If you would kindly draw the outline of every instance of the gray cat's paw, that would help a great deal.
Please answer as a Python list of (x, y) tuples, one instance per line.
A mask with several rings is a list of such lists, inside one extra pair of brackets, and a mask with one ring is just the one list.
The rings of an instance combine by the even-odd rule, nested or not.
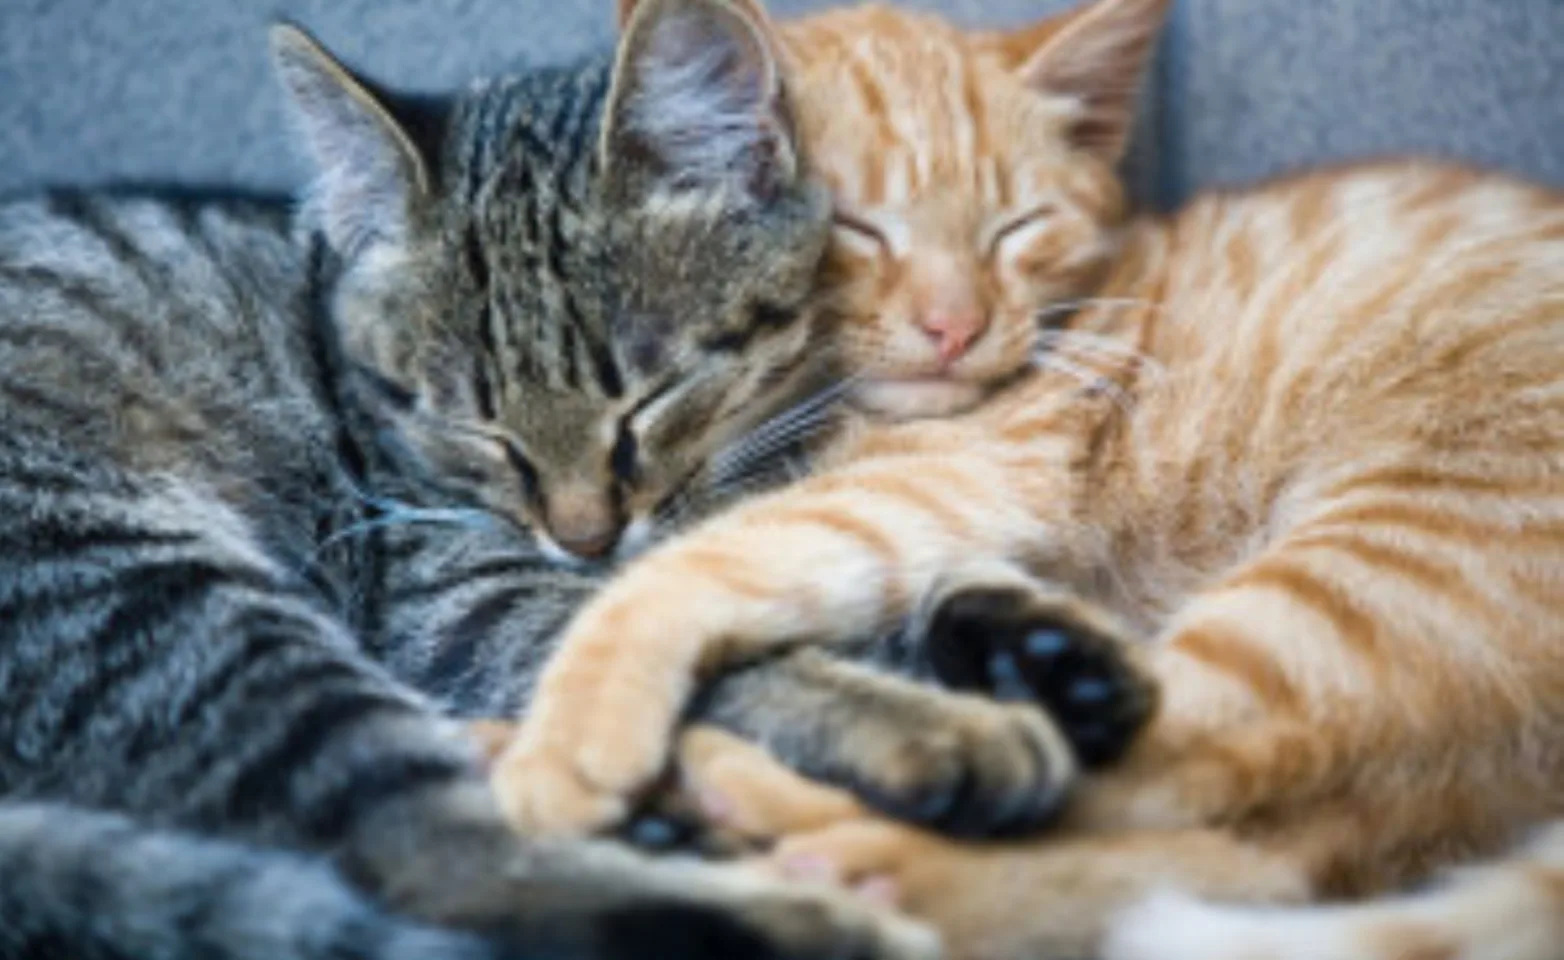
[(402, 911), (439, 926), (478, 933), (491, 950), (484, 960), (548, 956), (586, 960), (733, 960), (938, 960), (939, 939), (927, 928), (838, 891), (785, 883), (753, 867), (711, 864), (683, 858), (652, 859), (610, 842), (522, 840), (487, 821), (467, 827), (441, 824), (408, 851), (386, 843), (381, 852), (393, 855), (394, 872), (382, 880)]
[(916, 713), (861, 719), (843, 730), (838, 756), (851, 758), (851, 763), (826, 778), (850, 789), (866, 803), (895, 818), (924, 825), (947, 835), (973, 837), (1011, 834), (1044, 825), (1058, 812), (1076, 778), (1077, 767), (1071, 748), (1056, 728), (1033, 707), (943, 694)]

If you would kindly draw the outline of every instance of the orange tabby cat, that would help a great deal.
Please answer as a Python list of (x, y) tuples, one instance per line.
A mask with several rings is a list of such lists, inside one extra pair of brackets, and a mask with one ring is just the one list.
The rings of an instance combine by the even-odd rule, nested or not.
[[(1145, 668), (1161, 688), (1161, 710), (1126, 762), (1084, 785), (1060, 837), (971, 847), (867, 816), (852, 803), (816, 803), (813, 831), (785, 838), (781, 861), (845, 881), (881, 880), (942, 929), (954, 957), (1385, 957), (1550, 958), (1564, 895), (1555, 833), (1512, 864), (1420, 900), (1270, 917), (1178, 898), (1292, 904), (1392, 890), (1560, 815), (1564, 781), (1564, 271), (1564, 199), (1537, 187), (1436, 163), (1390, 163), (1317, 173), (1197, 199), (1173, 217), (1120, 220), (1120, 191), (1112, 175), (1129, 121), (1131, 94), (1164, 14), (1165, 0), (1100, 0), (1072, 14), (1014, 34), (966, 36), (930, 18), (869, 7), (834, 12), (788, 28), (798, 111), (811, 162), (838, 192), (843, 220), (829, 276), (867, 409), (893, 415), (971, 411), (941, 419), (863, 426), (825, 471), (712, 519), (633, 564), (577, 617), (541, 683), (520, 737), (497, 763), (495, 784), (517, 824), (544, 832), (592, 829), (614, 820), (663, 767), (680, 711), (703, 676), (789, 644), (830, 644), (887, 629), (933, 598), (994, 595), (1039, 618), (1057, 609), (1018, 569), (1109, 610), (1145, 645)], [(966, 622), (936, 602), (930, 641), (976, 656), (1015, 622)], [(1048, 327), (1038, 367), (1015, 375), (1040, 316)]]

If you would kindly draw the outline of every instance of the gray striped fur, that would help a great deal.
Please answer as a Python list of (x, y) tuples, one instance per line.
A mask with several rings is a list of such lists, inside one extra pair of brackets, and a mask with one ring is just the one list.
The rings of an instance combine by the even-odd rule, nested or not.
[[(614, 85), (607, 60), (489, 82), (448, 101), (404, 101), (371, 92), (295, 30), (279, 33), (277, 58), (322, 177), (297, 217), (284, 204), (235, 199), (59, 192), (0, 206), (0, 831), (0, 957), (312, 960), (316, 958), (920, 956), (921, 943), (849, 907), (692, 865), (653, 864), (615, 846), (521, 842), (502, 825), (470, 752), (442, 713), (497, 714), (519, 708), (548, 639), (602, 573), (549, 564), (522, 530), (543, 522), (557, 490), (602, 500), (617, 521), (653, 516), (715, 487), (709, 463), (805, 385), (811, 316), (804, 299), (826, 230), (824, 198), (797, 177), (770, 74), (741, 16), (723, 0), (650, 0), (631, 31)], [(687, 83), (764, 92), (730, 164), (690, 171), (617, 111), (642, 72), (668, 69), (696, 42), (732, 50)], [(617, 423), (652, 391), (661, 398), (628, 423), (640, 435), (633, 468), (614, 471)]]

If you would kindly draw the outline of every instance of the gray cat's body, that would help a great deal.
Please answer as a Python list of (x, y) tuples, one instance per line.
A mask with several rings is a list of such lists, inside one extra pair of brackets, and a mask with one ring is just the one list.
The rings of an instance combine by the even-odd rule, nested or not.
[[(516, 299), (524, 268), (564, 284), (583, 259), (613, 254), (608, 226), (650, 236), (698, 232), (709, 256), (772, 237), (777, 268), (725, 271), (732, 296), (801, 294), (823, 235), (823, 206), (784, 166), (762, 171), (764, 194), (719, 208), (696, 181), (661, 191), (677, 163), (630, 177), (595, 158), (608, 63), (488, 86), (440, 110), (422, 104), (393, 121), (385, 104), (297, 33), (279, 35), (279, 60), (324, 174), (302, 217), (269, 203), (58, 193), (0, 207), (0, 773), (0, 957), (243, 958), (925, 956), (928, 944), (914, 932), (821, 897), (768, 886), (714, 867), (652, 863), (606, 844), (522, 842), (501, 822), (471, 751), (439, 706), (492, 715), (520, 705), (548, 638), (593, 581), (548, 564), (491, 492), (503, 484), (470, 445), (488, 423), (500, 437), (514, 377), (549, 384), (524, 358), (548, 358), (555, 373), (587, 360), (631, 399), (641, 379), (702, 371), (700, 356), (627, 357), (609, 324), (624, 295), (605, 272), (596, 295), (571, 286), (552, 347), (523, 323), (557, 320)], [(675, 0), (653, 4), (619, 81), (630, 94), (711, 44), (731, 60), (653, 97), (726, 90), (766, 64), (741, 18), (721, 2)], [(785, 378), (767, 377), (742, 400), (760, 414), (789, 395)], [(459, 310), (463, 284), (487, 288), (485, 310)], [(501, 325), (517, 342), (492, 342)]]
[[(819, 362), (810, 291), (827, 232), (828, 203), (802, 176), (765, 30), (728, 0), (649, 0), (641, 5), (615, 59), (488, 83), (450, 101), (397, 102), (371, 89), (296, 31), (278, 34), (278, 63), (321, 176), (297, 215), (283, 202), (65, 192), (0, 205), (0, 924), (0, 957), (308, 960), (498, 957), (924, 957), (920, 933), (849, 905), (696, 864), (656, 864), (608, 844), (522, 842), (507, 830), (452, 716), (510, 716), (523, 706), (554, 635), (604, 573), (558, 560), (624, 556), (667, 519), (698, 515), (770, 469), (770, 455), (816, 421)], [(1037, 761), (1034, 722), (807, 651), (719, 679), (702, 699), (705, 715), (769, 745), (803, 770), (853, 786), (895, 811), (977, 830), (1040, 811), (1058, 797), (1058, 772)]]

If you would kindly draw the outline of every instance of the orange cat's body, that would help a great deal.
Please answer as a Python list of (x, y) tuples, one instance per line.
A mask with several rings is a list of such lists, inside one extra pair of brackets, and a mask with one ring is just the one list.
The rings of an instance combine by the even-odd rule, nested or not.
[[(1082, 785), (1062, 836), (971, 847), (863, 816), (784, 840), (782, 857), (831, 863), (842, 880), (890, 879), (908, 910), (934, 920), (958, 959), (1081, 956), (1105, 949), (1123, 960), (1292, 956), (1275, 941), (1243, 940), (1248, 918), (1168, 899), (1114, 919), (1163, 887), (1197, 898), (1276, 904), (1381, 894), (1508, 843), (1564, 809), (1564, 371), (1564, 198), (1534, 186), (1435, 163), (1387, 163), (1318, 173), (1198, 199), (1175, 216), (1118, 222), (1117, 190), (1100, 186), (1123, 138), (1113, 98), (1090, 93), (1114, 58), (1143, 57), (1163, 6), (1155, 0), (1104, 0), (1071, 19), (1017, 36), (1019, 58), (992, 37), (958, 41), (937, 33), (901, 43), (904, 71), (938, 87), (948, 63), (1015, 69), (1053, 99), (1001, 122), (930, 133), (929, 116), (962, 110), (960, 91), (1006, 91), (1001, 78), (908, 94), (908, 81), (878, 88), (886, 157), (907, 156), (905, 173), (864, 176), (863, 126), (811, 124), (808, 64), (798, 88), (804, 131), (849, 220), (832, 266), (849, 352), (871, 383), (860, 399), (883, 414), (956, 410), (1003, 386), (969, 413), (858, 430), (827, 470), (713, 519), (634, 564), (577, 618), (541, 685), (521, 739), (498, 765), (496, 783), (517, 819), (545, 830), (598, 826), (661, 769), (679, 711), (703, 674), (785, 644), (841, 642), (888, 628), (975, 565), (1004, 561), (1115, 613), (1144, 643), (1144, 668), (1160, 688), (1160, 710), (1126, 762)], [(1352, 957), (1468, 957), (1409, 906), (1293, 917)], [(1532, 861), (1512, 869), (1523, 898), (1503, 902), (1542, 939), (1563, 905), (1559, 876)], [(1034, 369), (1010, 383), (1000, 354), (1033, 347), (1025, 335), (1040, 310), (1085, 295)], [(1031, 129), (1038, 144), (1001, 149), (997, 135)], [(1454, 888), (1493, 898), (1500, 881)], [(945, 136), (948, 160), (918, 138)], [(1469, 953), (1530, 960), (1553, 953)]]

